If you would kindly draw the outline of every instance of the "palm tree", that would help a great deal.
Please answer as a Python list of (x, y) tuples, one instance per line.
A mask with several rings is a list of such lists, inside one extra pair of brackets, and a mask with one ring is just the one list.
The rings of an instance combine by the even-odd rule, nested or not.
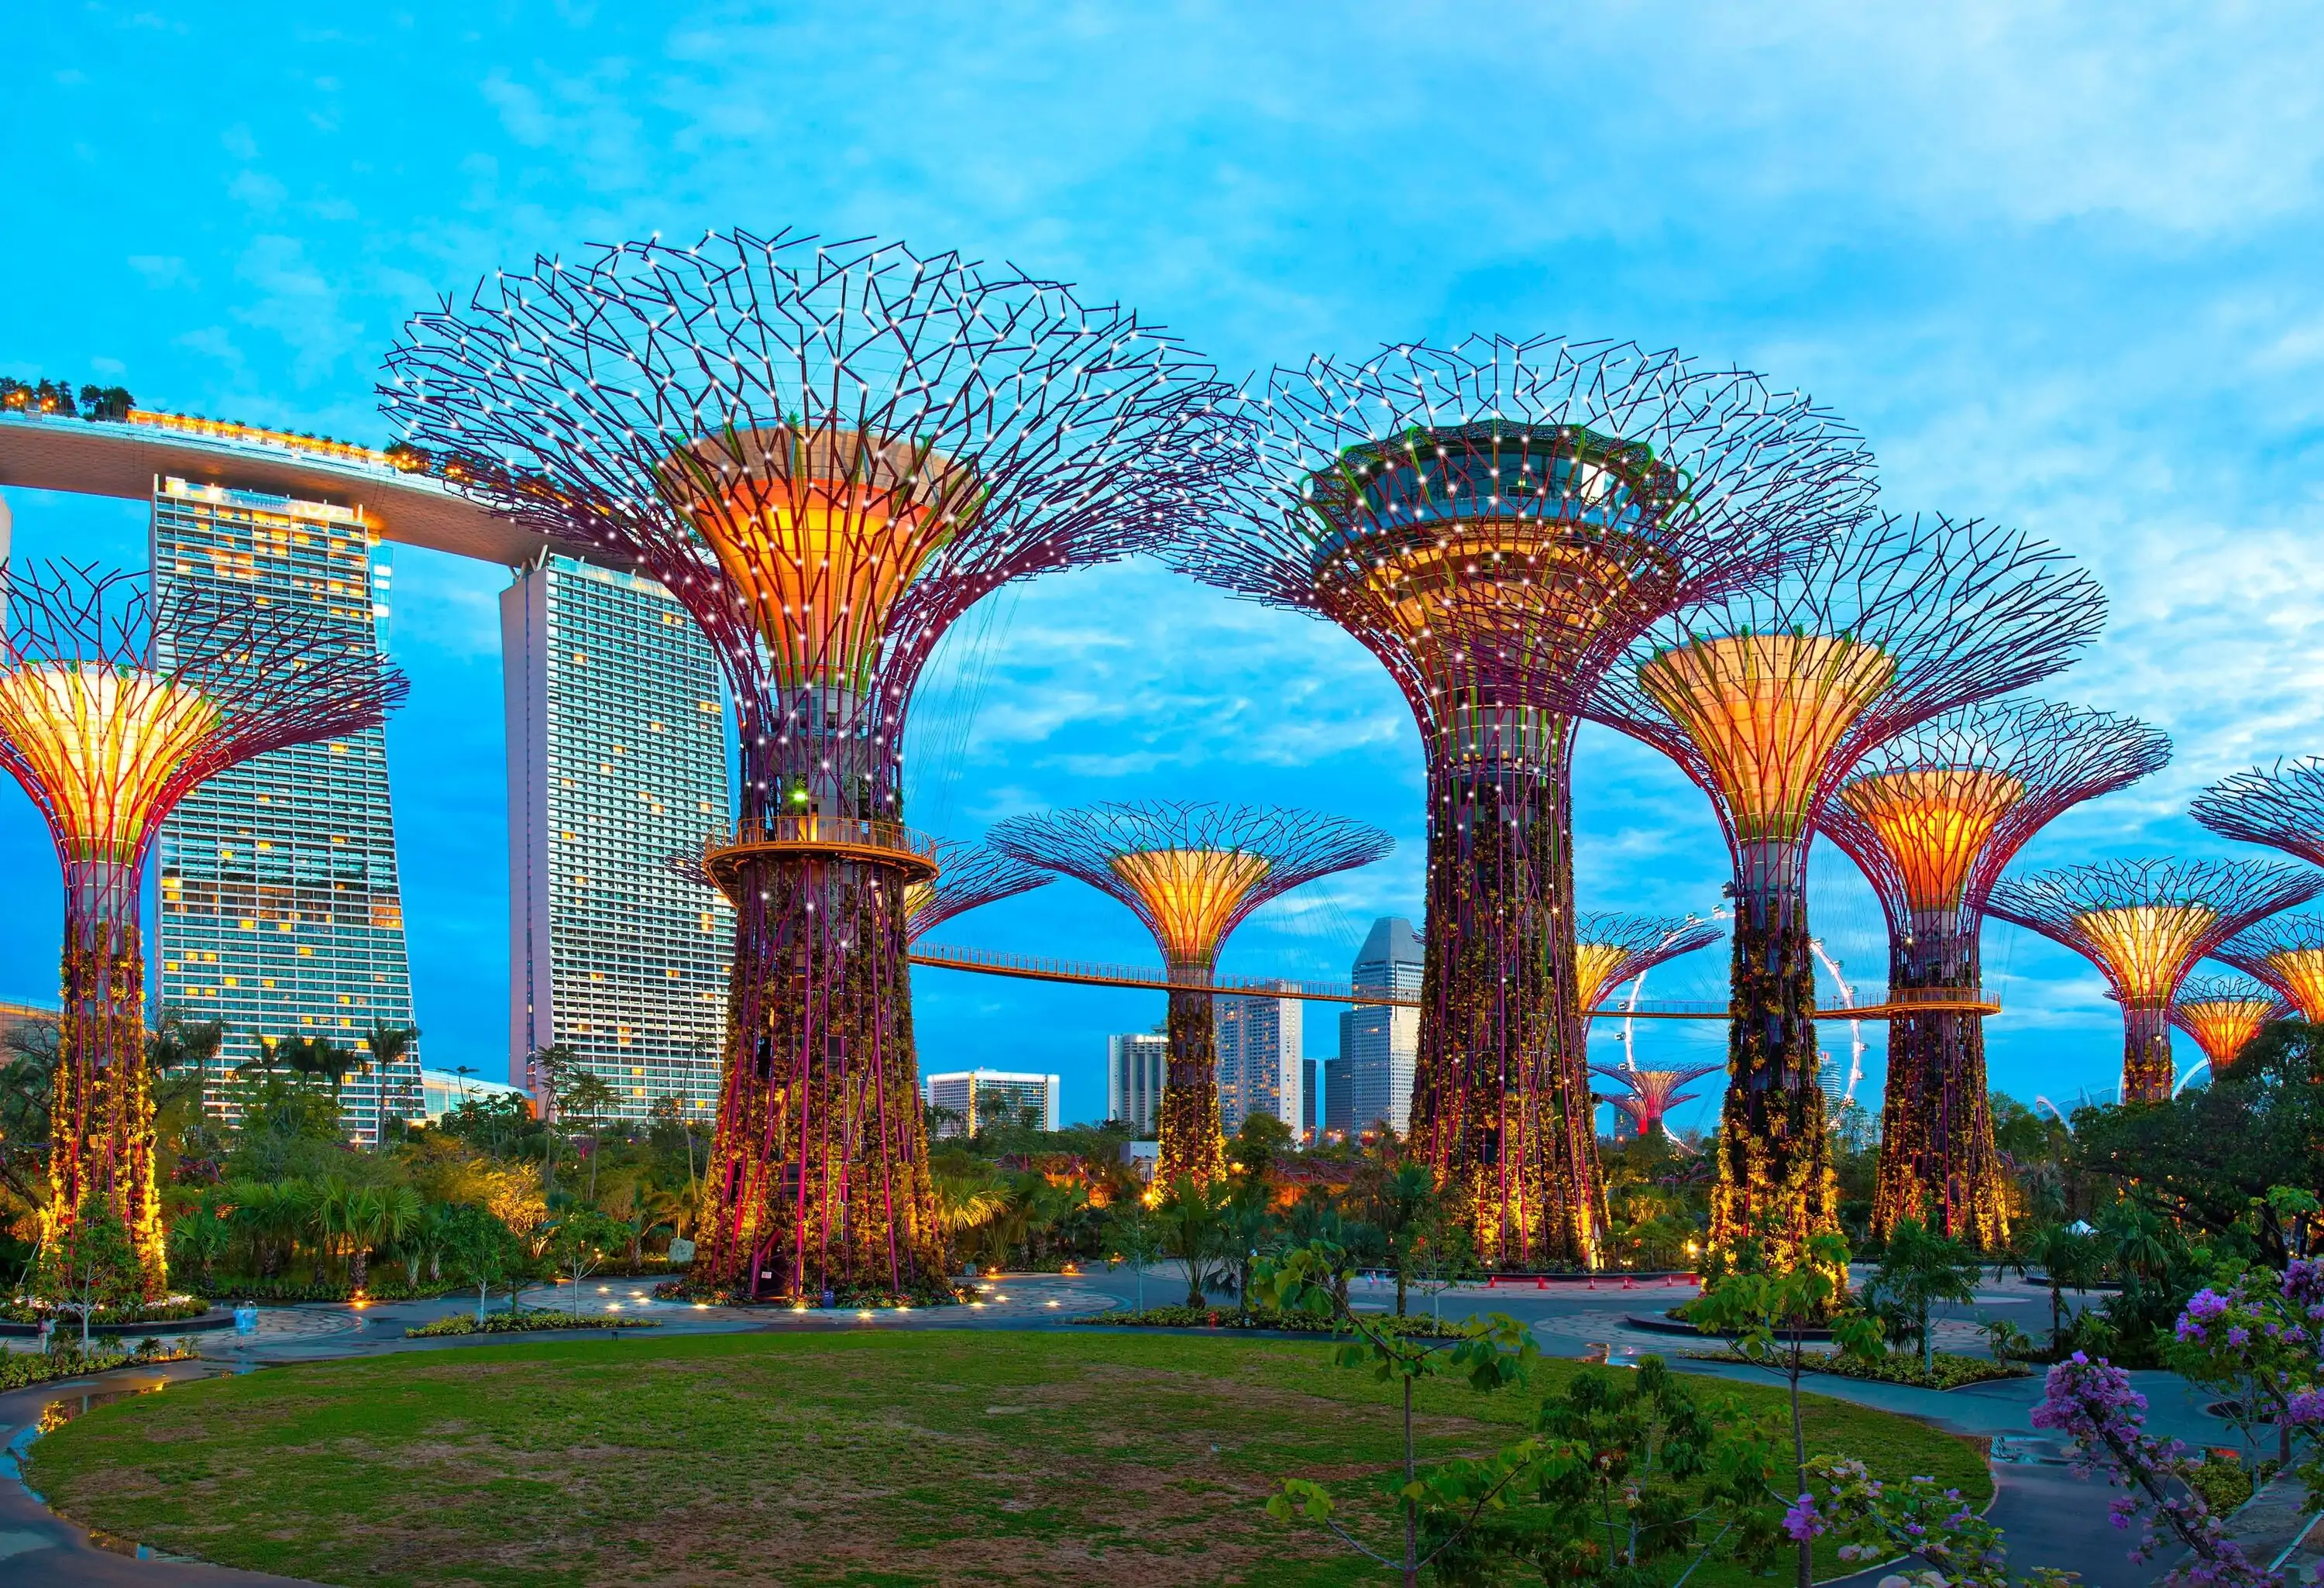
[(1007, 1206), (1009, 1185), (991, 1171), (965, 1172), (939, 1168), (933, 1177), (936, 1227), (949, 1247), (957, 1237), (986, 1225)]
[(1941, 1302), (1972, 1303), (1982, 1263), (1965, 1243), (1933, 1231), (1915, 1219), (1901, 1220), (1889, 1233), (1885, 1257), (1866, 1288), (1876, 1306), (1885, 1303), (1919, 1343), (1924, 1373), (1933, 1375), (1932, 1308)]
[(1205, 1305), (1203, 1282), (1210, 1262), (1219, 1253), (1222, 1230), (1222, 1215), (1230, 1191), (1222, 1181), (1214, 1179), (1204, 1186), (1184, 1176), (1171, 1185), (1157, 1210), (1165, 1253), (1183, 1264), (1188, 1285), (1187, 1306), (1198, 1309)]
[(2026, 1248), (2011, 1264), (2023, 1278), (2038, 1266), (2050, 1292), (2052, 1321), (2051, 1342), (2053, 1353), (2062, 1346), (2063, 1291), (2070, 1286), (2079, 1295), (2085, 1294), (2098, 1267), (2098, 1242), (2070, 1224), (2053, 1223), (2036, 1232)]
[[(375, 1022), (368, 1031), (365, 1039), (371, 1059), (379, 1068), (382, 1094), (384, 1099), (388, 1076), (407, 1056), (421, 1033), (416, 1026), (392, 1027)], [(411, 1100), (408, 1095), (403, 1099), (407, 1113), (411, 1112)]]

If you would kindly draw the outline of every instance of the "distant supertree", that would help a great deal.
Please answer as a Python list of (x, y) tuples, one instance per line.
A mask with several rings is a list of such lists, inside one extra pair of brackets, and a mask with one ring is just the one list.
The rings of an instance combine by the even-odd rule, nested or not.
[(2125, 1103), (2168, 1100), (2174, 1078), (2167, 1016), (2172, 1000), (2197, 962), (2255, 922), (2313, 898), (2324, 886), (2324, 875), (2270, 862), (2175, 861), (2168, 858), (2101, 862), (2024, 877), (2005, 877), (1990, 891), (1988, 913), (2041, 933), (2088, 957), (2102, 972), (2124, 1011), (2126, 1048), (2120, 1095)]
[(1725, 934), (1721, 927), (1692, 918), (1660, 918), (1591, 911), (1582, 912), (1576, 919), (1574, 966), (1577, 1004), (1586, 1016), (1614, 989), (1657, 965), (1711, 945)]
[(1005, 582), (1121, 555), (1215, 511), (1217, 391), (1168, 339), (1120, 309), (1082, 304), (1066, 287), (889, 244), (733, 232), (687, 247), (623, 244), (575, 267), (549, 259), (484, 283), (466, 308), (417, 315), (392, 358), (386, 411), (460, 488), (558, 542), (592, 546), (654, 577), (687, 606), (718, 657), (739, 716), (741, 823), (708, 868), (739, 901), (713, 1190), (694, 1282), (709, 1292), (945, 1295), (909, 1023), (905, 888), (938, 873), (934, 847), (901, 827), (899, 763), (907, 708), (933, 647), (962, 613)]
[(1729, 1253), (1756, 1237), (1769, 1264), (1787, 1267), (1810, 1235), (1838, 1231), (1838, 1198), (1818, 1071), (1812, 939), (1806, 915), (1807, 856), (1813, 830), (1846, 775), (1873, 747), (1941, 713), (2027, 685), (2061, 668), (2100, 628), (2105, 603), (2098, 586), (2053, 549), (2015, 531), (1932, 515), (1868, 524), (1779, 579), (1660, 621), (1598, 679), (1573, 679), (1572, 708), (1660, 748), (1710, 795), (1730, 846), (1736, 912), (1731, 962), (1729, 1066), (1712, 1204), (1712, 1245)]
[(2190, 814), (2210, 831), (2230, 839), (2276, 847), (2314, 864), (2324, 865), (2324, 757), (2308, 757), (2233, 774), (2214, 784), (2190, 804)]
[(1668, 1139), (1666, 1115), (1677, 1104), (1695, 1100), (1696, 1094), (1683, 1092), (1680, 1088), (1702, 1076), (1718, 1072), (1724, 1066), (1717, 1062), (1691, 1065), (1674, 1069), (1637, 1069), (1617, 1065), (1592, 1065), (1592, 1073), (1625, 1087), (1623, 1094), (1607, 1096), (1605, 1100), (1632, 1119), (1641, 1140), (1660, 1134)]
[(352, 646), (322, 622), (247, 598), (188, 593), (154, 610), (143, 577), (75, 567), (20, 563), (0, 568), (7, 605), (5, 653), (0, 655), (0, 760), (46, 817), (63, 872), (65, 905), (61, 1013), (51, 1109), (50, 1200), (41, 1217), (44, 1244), (70, 1229), (87, 1198), (99, 1198), (125, 1223), (149, 1298), (167, 1292), (161, 1214), (154, 1183), (152, 1099), (146, 1057), (140, 905), (145, 863), (160, 824), (187, 794), (224, 770), (284, 745), (336, 738), (379, 725), (406, 684), (371, 648)]
[(2210, 956), (2254, 977), (2280, 994), (2306, 1023), (2324, 1024), (2324, 916), (2284, 915), (2260, 920), (2213, 950)]
[(2183, 984), (2169, 1007), (2172, 1022), (2195, 1039), (2207, 1057), (2214, 1080), (2230, 1076), (2237, 1060), (2264, 1027), (2289, 1013), (2289, 1004), (2273, 990), (2242, 977), (2193, 977)]
[(1100, 889), (1135, 912), (1155, 936), (1173, 986), (1168, 994), (1168, 1057), (1159, 1128), (1157, 1184), (1186, 1177), (1204, 1183), (1224, 1172), (1212, 992), (1217, 956), (1231, 931), (1259, 906), (1307, 881), (1376, 861), (1394, 847), (1388, 836), (1360, 823), (1314, 812), (1165, 801), (1112, 804), (1024, 816), (997, 825), (987, 836), (991, 848), (1018, 861), (1072, 876)]
[(1819, 825), (1856, 863), (1880, 899), (1889, 932), (1891, 1019), (1881, 1152), (1871, 1222), (1883, 1233), (1902, 1219), (1920, 1219), (1987, 1250), (2007, 1245), (2007, 1203), (1988, 1104), (1982, 1011), (1981, 967), (1981, 935), (1987, 895), (2010, 861), (2038, 831), (2070, 807), (2127, 785), (2167, 764), (2171, 748), (2164, 734), (2129, 718), (2062, 705), (2017, 701), (1956, 708), (1878, 746), (1858, 763), (1823, 810)]
[(1428, 770), (1429, 826), (1424, 989), (1409, 1140), (1447, 1186), (1489, 1265), (1596, 1264), (1603, 1239), (1593, 1122), (1574, 965), (1570, 766), (1574, 725), (1539, 697), (1547, 679), (1591, 679), (1655, 617), (1765, 577), (1868, 510), (1870, 460), (1854, 434), (1798, 396), (1772, 393), (1761, 378), (1626, 345), (1476, 337), (1448, 348), (1404, 344), (1345, 365), (1323, 358), (1274, 373), (1241, 402), (1259, 453), (1241, 512), (1185, 540), (1176, 561), (1198, 577), (1256, 600), (1319, 614), (1346, 629), (1388, 668), (1418, 720)]

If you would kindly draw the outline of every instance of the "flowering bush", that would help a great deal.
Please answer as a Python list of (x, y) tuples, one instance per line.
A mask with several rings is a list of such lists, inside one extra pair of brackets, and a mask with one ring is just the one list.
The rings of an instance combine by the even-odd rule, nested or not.
[[(1914, 1477), (1902, 1483), (1886, 1483), (1871, 1476), (1860, 1461), (1825, 1457), (1809, 1464), (1810, 1486), (1784, 1514), (1784, 1530), (1803, 1544), (1830, 1532), (1843, 1540), (1838, 1550), (1842, 1561), (1869, 1564), (1899, 1556), (1918, 1558), (1926, 1569), (1884, 1579), (1882, 1585), (1908, 1584), (1914, 1588), (2008, 1588), (2011, 1583), (2002, 1531), (1973, 1510), (1957, 1489), (1940, 1489), (1931, 1478)], [(2073, 1578), (2058, 1569), (2043, 1567), (2022, 1580), (2034, 1588), (2062, 1588)]]
[(2295, 1458), (2294, 1444), (2303, 1439), (2313, 1447), (2324, 1411), (2324, 1264), (2294, 1259), (2281, 1278), (2257, 1269), (2222, 1280), (2223, 1289), (2206, 1286), (2190, 1299), (2175, 1325), (2171, 1364), (2195, 1382), (2222, 1393), (2231, 1402), (2227, 1416), (2250, 1436), (2263, 1425), (2273, 1425), (2277, 1432), (2279, 1462), (2289, 1466)]
[[(2131, 1388), (2126, 1372), (2079, 1352), (2049, 1371), (2044, 1400), (2032, 1414), (2034, 1426), (2064, 1433), (2072, 1442), (2075, 1470), (2085, 1474), (2100, 1473), (2126, 1491), (2111, 1504), (2111, 1520), (2119, 1530), (2141, 1523), (2139, 1540), (2129, 1556), (2134, 1565), (2152, 1559), (2171, 1537), (2188, 1547), (2190, 1557), (2161, 1579), (2166, 1588), (2273, 1588), (2279, 1580), (2246, 1558), (2193, 1480), (2201, 1458), (2179, 1441), (2160, 1439), (2144, 1432), (2145, 1398)], [(2196, 1326), (2214, 1330), (2226, 1314), (2208, 1309)]]
[(425, 1338), (484, 1334), (500, 1334), (583, 1329), (613, 1330), (659, 1326), (656, 1320), (595, 1314), (575, 1315), (562, 1310), (529, 1309), (510, 1313), (492, 1313), (480, 1320), (466, 1313), (451, 1315), (427, 1325), (405, 1329), (406, 1338)]

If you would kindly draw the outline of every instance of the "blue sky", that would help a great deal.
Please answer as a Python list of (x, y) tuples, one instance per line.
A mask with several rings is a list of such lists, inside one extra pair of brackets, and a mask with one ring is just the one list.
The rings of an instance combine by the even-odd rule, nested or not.
[[(476, 5), (374, 9), (336, 29), (313, 6), (43, 7), (10, 27), (8, 247), (0, 251), (0, 373), (122, 381), (147, 404), (383, 440), (371, 386), (401, 319), (502, 263), (637, 235), (788, 225), (1007, 258), (1162, 320), (1231, 370), (1469, 330), (1624, 337), (1755, 366), (1849, 415), (1877, 451), (1886, 506), (1982, 515), (2035, 529), (2089, 561), (2113, 596), (2107, 636), (2048, 693), (2153, 720), (2178, 743), (2167, 773), (2059, 822), (2028, 858), (2225, 850), (2182, 814), (2202, 783), (2255, 761), (2324, 750), (2319, 526), (2324, 44), (2298, 7), (1229, 5), (647, 7)], [(1313, 804), (1378, 821), (1403, 841), (1397, 854), (1263, 912), (1229, 950), (1230, 970), (1340, 974), (1373, 914), (1419, 914), (1419, 747), (1397, 697), (1355, 644), (1318, 623), (1231, 603), (1135, 564), (1029, 586), (980, 623), (985, 681), (932, 704), (917, 739), (914, 819), (955, 835), (1046, 803), (1160, 794)], [(494, 568), (399, 550), (393, 644), (415, 692), (390, 732), (419, 1011), (431, 1062), (495, 1069), (504, 1057), (505, 903)], [(1707, 803), (1654, 753), (1591, 730), (1579, 757), (1580, 872), (1584, 906), (1683, 910), (1713, 904), (1724, 863)], [(1070, 1116), (1101, 1113), (1102, 1034), (1151, 1023), (1155, 997), (918, 973), (923, 1063), (1060, 1070)], [(2119, 1025), (2094, 972), (2069, 954), (1998, 925), (1987, 940), (2011, 1008), (1990, 1031), (1997, 1082), (2064, 1101), (2116, 1078)], [(0, 996), (53, 996), (54, 864), (27, 803), (0, 798)], [(1151, 957), (1129, 914), (1063, 882), (952, 927), (954, 939), (1112, 960)], [(34, 555), (143, 556), (137, 507), (9, 491), (20, 548)], [(1876, 916), (1838, 852), (1819, 849), (1816, 910), (1849, 972), (1879, 981)], [(1640, 1058), (1715, 1046), (1715, 1029), (1643, 1029)], [(1670, 996), (1716, 991), (1715, 953), (1657, 979)], [(1333, 1040), (1319, 1008), (1308, 1050)]]

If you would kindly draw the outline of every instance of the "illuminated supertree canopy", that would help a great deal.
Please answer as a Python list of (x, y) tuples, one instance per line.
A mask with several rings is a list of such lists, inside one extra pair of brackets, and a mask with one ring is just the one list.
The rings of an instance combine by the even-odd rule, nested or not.
[(0, 569), (7, 598), (6, 650), (0, 657), (0, 761), (44, 814), (63, 870), (65, 912), (60, 1049), (54, 1073), (44, 1243), (64, 1233), (94, 1198), (124, 1221), (150, 1297), (167, 1290), (161, 1210), (154, 1183), (152, 1103), (146, 1062), (140, 904), (144, 867), (159, 824), (188, 793), (225, 769), (285, 745), (342, 736), (379, 724), (404, 693), (404, 680), (367, 647), (353, 647), (321, 621), (264, 606), (261, 598), (186, 594), (155, 611), (141, 577), (64, 565), (14, 564)]
[(1690, 1083), (1723, 1068), (1720, 1063), (1708, 1063), (1672, 1068), (1643, 1069), (1617, 1065), (1593, 1065), (1592, 1073), (1624, 1088), (1620, 1094), (1607, 1095), (1604, 1100), (1631, 1118), (1640, 1139), (1668, 1135), (1667, 1114), (1676, 1105), (1694, 1100), (1697, 1094), (1679, 1090)]
[(2170, 1006), (2171, 1021), (2197, 1040), (2216, 1079), (2231, 1075), (2239, 1057), (2265, 1026), (2291, 1012), (2288, 1003), (2272, 989), (2240, 976), (2190, 977), (2181, 987)]
[(1692, 918), (1662, 918), (1591, 911), (1578, 916), (1575, 928), (1574, 974), (1578, 1006), (1585, 1011), (1597, 1008), (1609, 992), (1654, 967), (1715, 943), (1725, 934), (1721, 927)]
[(1712, 1200), (1712, 1245), (1728, 1253), (1756, 1239), (1771, 1266), (1788, 1267), (1810, 1235), (1838, 1231), (1837, 1192), (1817, 1072), (1812, 938), (1806, 917), (1806, 866), (1812, 831), (1846, 776), (1872, 748), (1941, 713), (2024, 686), (2061, 668), (2100, 628), (2105, 605), (2097, 584), (2052, 549), (2014, 531), (1926, 515), (1881, 520), (1839, 538), (1775, 580), (1659, 620), (1596, 679), (1575, 681), (1571, 708), (1664, 750), (1711, 797), (1730, 848), (1736, 914), (1731, 953), (1729, 1067)]
[(1168, 1056), (1159, 1127), (1157, 1183), (1186, 1177), (1204, 1183), (1224, 1173), (1213, 995), (1217, 956), (1231, 931), (1262, 904), (1320, 876), (1370, 863), (1393, 849), (1389, 836), (1361, 823), (1313, 812), (1167, 801), (1111, 804), (1019, 817), (993, 826), (986, 841), (998, 852), (1022, 863), (1070, 875), (1105, 892), (1135, 912), (1154, 935), (1168, 974)]
[(1065, 286), (890, 244), (733, 232), (687, 247), (629, 243), (573, 267), (549, 259), (484, 284), (466, 308), (416, 316), (392, 360), (385, 410), (456, 485), (549, 538), (641, 568), (687, 605), (720, 660), (739, 719), (741, 823), (707, 866), (739, 907), (711, 1212), (694, 1272), (700, 1288), (738, 1294), (947, 1296), (917, 1091), (906, 949), (908, 885), (938, 879), (938, 852), (901, 826), (899, 762), (907, 707), (934, 645), (973, 603), (1008, 581), (1107, 559), (1176, 533), (1217, 512), (1224, 418), (1208, 370), (1125, 310), (1084, 304)]
[(2033, 929), (2083, 955), (2100, 969), (2124, 1011), (2126, 1042), (2121, 1095), (2124, 1102), (2165, 1101), (2171, 1094), (2174, 1076), (2167, 1017), (2171, 1002), (2197, 962), (2257, 921), (2313, 898), (2324, 886), (2324, 875), (2274, 863), (2146, 859), (2101, 862), (1997, 882), (1987, 900), (1990, 914)]
[(1798, 396), (1772, 393), (1758, 377), (1626, 346), (1476, 337), (1452, 347), (1390, 346), (1357, 364), (1318, 358), (1254, 385), (1238, 404), (1256, 449), (1238, 512), (1185, 539), (1173, 555), (1194, 576), (1250, 598), (1328, 618), (1371, 650), (1401, 688), (1422, 729), (1430, 799), (1423, 1009), (1408, 1138), (1466, 1212), (1485, 1261), (1501, 1267), (1599, 1261), (1603, 1226), (1575, 965), (1570, 780), (1572, 722), (1540, 697), (1545, 679), (1590, 679), (1657, 615), (1766, 577), (1868, 510), (1870, 463), (1855, 435)]
[(1981, 933), (1987, 896), (2005, 868), (2032, 837), (2067, 808), (2135, 782), (2168, 763), (2167, 736), (2130, 718), (2062, 705), (2014, 700), (1956, 708), (1883, 743), (1857, 762), (1823, 808), (1818, 824), (1856, 863), (1880, 899), (1889, 931), (1890, 1034), (1881, 1154), (1873, 1212), (1874, 1228), (1884, 1233), (1901, 1219), (1917, 1219), (1987, 1250), (2008, 1243), (2006, 1185), (1992, 1138), (1981, 1011)]
[(2213, 950), (2210, 956), (2246, 974), (2282, 995), (2305, 1022), (2324, 1025), (2324, 917), (2303, 914), (2277, 916), (2258, 921)]

